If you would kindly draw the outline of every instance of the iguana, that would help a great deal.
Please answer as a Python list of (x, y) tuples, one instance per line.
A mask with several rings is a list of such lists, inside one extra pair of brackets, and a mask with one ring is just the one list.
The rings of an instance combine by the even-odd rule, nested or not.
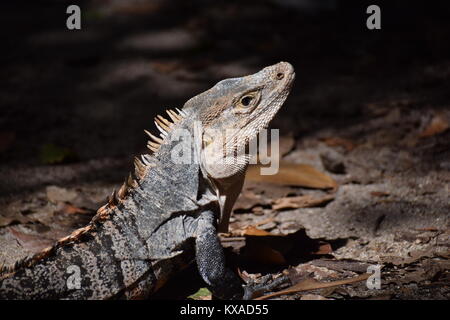
[[(150, 138), (148, 148), (153, 152), (135, 159), (135, 173), (130, 175), (118, 192), (113, 192), (107, 204), (101, 207), (88, 225), (59, 240), (55, 245), (0, 271), (0, 299), (129, 299), (148, 298), (155, 292), (174, 274), (195, 261), (200, 274), (214, 295), (222, 299), (249, 299), (254, 289), (251, 285), (243, 286), (239, 277), (225, 266), (224, 253), (216, 231), (227, 231), (228, 219), (233, 205), (242, 188), (249, 157), (248, 152), (240, 152), (270, 121), (280, 108), (289, 94), (295, 75), (293, 68), (288, 62), (280, 62), (251, 75), (238, 78), (225, 79), (206, 91), (188, 100), (180, 111), (167, 110), (170, 121), (161, 116), (155, 117), (155, 124), (161, 133), (160, 138), (146, 131)], [(192, 137), (191, 144), (182, 143), (180, 132), (187, 133)], [(234, 134), (228, 135), (214, 134), (231, 129)], [(189, 153), (191, 157), (190, 161), (185, 161)]]

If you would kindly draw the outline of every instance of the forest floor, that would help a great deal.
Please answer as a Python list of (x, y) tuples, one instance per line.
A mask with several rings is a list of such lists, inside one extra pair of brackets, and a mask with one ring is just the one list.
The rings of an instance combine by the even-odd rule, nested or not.
[[(450, 90), (450, 57), (443, 54), (449, 45), (441, 42), (450, 35), (442, 20), (424, 17), (422, 26), (405, 25), (374, 35), (353, 28), (355, 22), (350, 18), (340, 28), (334, 28), (346, 15), (310, 15), (262, 2), (252, 2), (245, 7), (222, 1), (206, 6), (171, 7), (158, 1), (138, 1), (135, 5), (123, 6), (120, 1), (94, 2), (86, 3), (86, 21), (81, 32), (70, 32), (54, 18), (66, 9), (56, 6), (35, 17), (37, 29), (22, 28), (4, 41), (14, 46), (3, 60), (0, 103), (7, 106), (0, 117), (0, 263), (8, 264), (39, 251), (87, 223), (132, 168), (133, 156), (146, 152), (143, 129), (152, 129), (152, 118), (168, 107), (179, 107), (188, 99), (224, 78), (249, 74), (267, 65), (283, 60), (291, 62), (296, 69), (297, 79), (290, 96), (270, 127), (280, 129), (282, 160), (279, 175), (262, 177), (257, 174), (258, 167), (250, 168), (243, 191), (234, 208), (229, 233), (220, 235), (230, 263), (245, 280), (254, 280), (265, 274), (288, 274), (296, 285), (297, 293), (281, 295), (276, 299), (450, 299)], [(196, 274), (192, 267), (161, 291), (159, 298), (186, 298), (204, 285), (197, 276), (185, 277), (186, 273)], [(368, 287), (365, 278), (380, 266), (381, 288)], [(4, 13), (2, 20), (14, 26), (16, 15)], [(208, 291), (201, 291), (194, 298), (210, 299)], [(25, 22), (28, 14), (21, 11), (21, 17)]]

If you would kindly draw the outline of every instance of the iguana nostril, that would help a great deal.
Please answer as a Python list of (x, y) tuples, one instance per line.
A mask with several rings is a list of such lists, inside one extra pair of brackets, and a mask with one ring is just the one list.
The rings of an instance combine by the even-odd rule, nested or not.
[(284, 73), (280, 72), (276, 74), (276, 78), (279, 80), (282, 80), (284, 77)]

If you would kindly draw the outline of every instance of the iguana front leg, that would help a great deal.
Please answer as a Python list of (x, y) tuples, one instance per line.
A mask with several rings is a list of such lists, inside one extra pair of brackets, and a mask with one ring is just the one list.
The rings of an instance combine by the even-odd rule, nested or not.
[(226, 267), (224, 251), (217, 234), (215, 223), (216, 218), (212, 211), (207, 211), (202, 213), (197, 222), (195, 248), (196, 246), (196, 260), (199, 272), (203, 279), (208, 285), (213, 295), (221, 299), (241, 299), (248, 300), (260, 295), (264, 292), (269, 291), (283, 284), (289, 283), (288, 277), (281, 277), (270, 282), (265, 281), (259, 284), (255, 283), (242, 286), (242, 282), (236, 274)]
[(196, 260), (200, 275), (207, 284), (213, 295), (221, 299), (242, 299), (244, 295), (244, 290), (241, 282), (238, 276), (225, 266), (225, 257), (222, 246), (218, 237), (215, 223), (216, 217), (212, 211), (206, 211), (201, 214), (198, 221), (196, 232), (196, 240), (195, 244), (196, 252)]

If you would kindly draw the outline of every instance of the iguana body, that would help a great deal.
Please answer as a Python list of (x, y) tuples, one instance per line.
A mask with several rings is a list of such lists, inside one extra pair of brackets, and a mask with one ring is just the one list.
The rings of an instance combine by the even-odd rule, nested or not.
[[(244, 146), (264, 128), (280, 108), (289, 93), (294, 77), (294, 71), (290, 64), (282, 62), (245, 77), (223, 80), (209, 90), (190, 99), (184, 106), (182, 111), (168, 111), (171, 122), (159, 116), (154, 121), (161, 132), (161, 139), (150, 134), (149, 148), (153, 151), (153, 155), (144, 155), (135, 161), (136, 171), (97, 213), (87, 226), (58, 241), (56, 245), (36, 255), (0, 272), (0, 299), (76, 299), (147, 298), (159, 288), (176, 272), (196, 261), (201, 275), (216, 297), (227, 299), (249, 298), (249, 294), (235, 274), (226, 268), (223, 251), (217, 236), (217, 225), (226, 230), (231, 209), (241, 189), (249, 156), (237, 154), (234, 162), (222, 161), (223, 153), (216, 153), (216, 147), (224, 147), (224, 141), (211, 134), (211, 130), (236, 129), (233, 139), (225, 141), (225, 150), (232, 151)], [(192, 144), (180, 144), (179, 132), (188, 133), (192, 138)], [(174, 160), (181, 149), (183, 155), (191, 154), (190, 161), (183, 163)]]

